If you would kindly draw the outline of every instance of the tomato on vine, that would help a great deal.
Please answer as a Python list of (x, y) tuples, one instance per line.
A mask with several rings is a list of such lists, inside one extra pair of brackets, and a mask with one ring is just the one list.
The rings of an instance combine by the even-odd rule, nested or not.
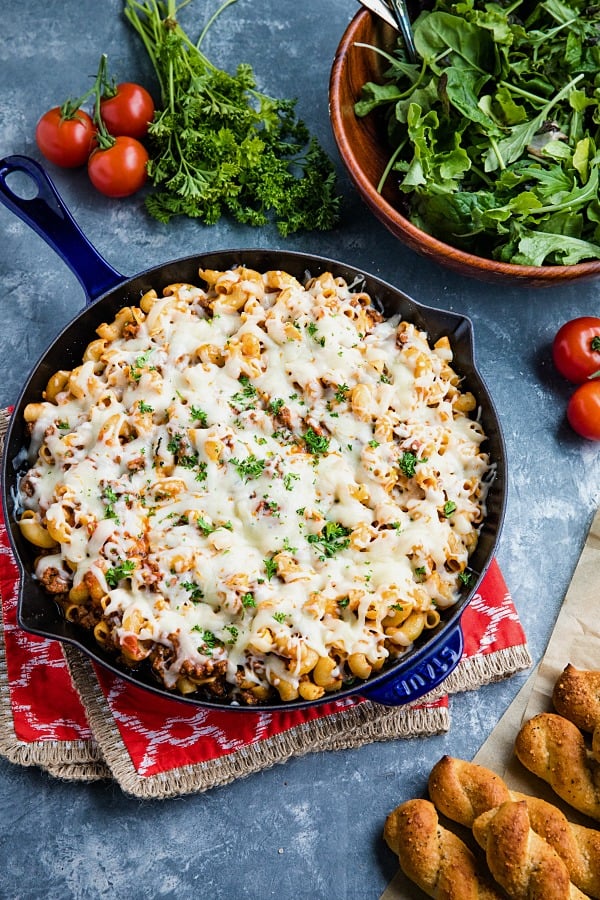
[(67, 168), (74, 168), (82, 166), (86, 163), (94, 146), (96, 133), (96, 128), (91, 117), (77, 105), (71, 101), (67, 101), (62, 107), (57, 106), (44, 113), (37, 123), (35, 137), (39, 149), (45, 158), (56, 165)]
[(108, 137), (100, 134), (97, 148), (92, 153), (88, 162), (88, 173), (93, 185), (104, 195), (115, 198), (130, 196), (143, 186), (147, 178), (148, 151), (137, 139), (126, 136)]
[(600, 378), (592, 378), (579, 385), (575, 391), (569, 401), (567, 408), (567, 418), (572, 428), (581, 436), (592, 441), (600, 441)]
[(138, 191), (144, 184), (147, 178), (147, 166), (149, 155), (145, 147), (137, 138), (122, 134), (114, 136), (108, 129), (101, 112), (103, 90), (107, 84), (106, 71), (106, 56), (102, 55), (94, 88), (95, 96), (94, 119), (97, 129), (97, 147), (90, 156), (88, 162), (88, 174), (93, 185), (104, 195), (115, 198), (127, 197)]
[(591, 316), (582, 316), (566, 322), (559, 330), (554, 339), (552, 347), (553, 361), (558, 371), (570, 381), (579, 384), (583, 382), (600, 371), (600, 318)]
[(148, 127), (154, 116), (155, 108), (154, 102), (148, 91), (142, 86), (136, 83), (128, 82), (123, 82), (114, 87), (106, 87), (103, 93), (100, 104), (100, 114), (109, 132), (114, 136), (119, 136), (123, 135), (136, 138), (143, 138), (148, 131)]

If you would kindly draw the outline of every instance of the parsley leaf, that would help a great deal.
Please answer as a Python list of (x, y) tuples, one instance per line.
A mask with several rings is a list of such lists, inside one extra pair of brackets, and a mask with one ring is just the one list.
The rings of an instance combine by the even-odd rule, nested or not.
[[(257, 90), (253, 70), (248, 63), (240, 63), (234, 75), (217, 68), (200, 49), (200, 43), (189, 37), (175, 18), (182, 4), (172, 0), (125, 0), (124, 15), (140, 37), (157, 75), (162, 103), (149, 127), (150, 160), (148, 164), (149, 184), (155, 188), (146, 198), (147, 211), (165, 224), (174, 216), (185, 215), (212, 226), (226, 213), (241, 223), (259, 227), (274, 219), (283, 237), (299, 230), (331, 229), (338, 222), (340, 199), (335, 190), (335, 168), (328, 156), (295, 113), (295, 100), (277, 100)], [(232, 2), (225, 0), (209, 24)]]
[(107, 485), (103, 490), (102, 494), (102, 498), (106, 505), (105, 516), (106, 519), (112, 519), (119, 523), (119, 519), (114, 507), (114, 503), (118, 501), (118, 497), (111, 486)]
[(268, 581), (269, 579), (270, 581), (272, 577), (277, 574), (277, 564), (273, 558), (265, 558), (263, 562)]
[(189, 598), (193, 603), (199, 602), (203, 599), (204, 593), (201, 587), (196, 582), (192, 581), (185, 581), (187, 582), (182, 582), (181, 586), (187, 591), (189, 592)]
[(349, 535), (352, 533), (350, 529), (336, 522), (327, 522), (323, 527), (319, 533), (307, 535), (307, 542), (319, 548), (322, 554), (322, 558), (331, 558), (338, 552), (347, 548), (350, 544)]
[(190, 411), (191, 418), (194, 423), (198, 422), (201, 428), (206, 428), (208, 424), (207, 413), (200, 408), (192, 405)]
[(230, 399), (229, 404), (236, 412), (241, 412), (255, 407), (255, 403), (257, 396), (257, 389), (252, 385), (247, 376), (240, 376), (239, 381), (243, 388), (241, 391), (235, 393)]
[(254, 454), (250, 454), (248, 457), (242, 460), (232, 457), (231, 462), (245, 482), (258, 478), (262, 475), (265, 465), (265, 460), (257, 458)]
[(303, 436), (303, 440), (307, 451), (313, 455), (323, 455), (327, 453), (329, 449), (329, 439), (323, 435), (320, 435), (310, 426)]
[(105, 574), (105, 579), (110, 588), (116, 588), (121, 580), (130, 576), (135, 569), (135, 562), (132, 560), (123, 560), (116, 565), (108, 569)]
[(420, 462), (426, 461), (424, 460), (420, 460), (415, 454), (410, 451), (405, 451), (399, 459), (398, 461), (398, 465), (402, 474), (409, 478), (414, 477), (416, 470), (416, 465)]

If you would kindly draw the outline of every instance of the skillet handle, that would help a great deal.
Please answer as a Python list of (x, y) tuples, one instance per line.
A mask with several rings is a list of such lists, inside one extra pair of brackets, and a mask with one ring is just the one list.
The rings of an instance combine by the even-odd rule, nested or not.
[[(61, 198), (48, 174), (35, 160), (26, 156), (14, 155), (0, 160), (0, 202), (20, 218), (48, 243), (51, 248), (59, 255), (79, 280), (86, 294), (86, 303), (90, 303), (101, 295), (125, 281), (126, 277), (110, 266), (87, 239), (74, 220)], [(7, 179), (15, 173), (21, 173), (29, 177), (37, 187), (37, 194), (31, 198), (20, 196), (7, 183)]]
[(457, 666), (463, 654), (464, 642), (463, 634), (459, 622), (450, 634), (446, 635), (443, 644), (432, 649), (405, 675), (390, 675), (360, 693), (367, 699), (386, 706), (394, 707), (414, 702), (439, 686)]

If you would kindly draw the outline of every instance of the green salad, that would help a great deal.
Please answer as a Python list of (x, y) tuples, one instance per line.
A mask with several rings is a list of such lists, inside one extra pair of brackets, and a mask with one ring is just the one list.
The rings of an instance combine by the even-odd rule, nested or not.
[(449, 2), (436, 0), (431, 11), (422, 11), (414, 23), (415, 42), (420, 58), (415, 65), (408, 60), (401, 39), (391, 53), (372, 47), (385, 58), (383, 83), (366, 83), (354, 110), (359, 117), (383, 113), (390, 145), (390, 158), (379, 187), (392, 178), (406, 198), (409, 219), (418, 227), (453, 246), (483, 256), (522, 265), (569, 265), (600, 258), (599, 148), (600, 142), (600, 3), (554, 0), (538, 3)]

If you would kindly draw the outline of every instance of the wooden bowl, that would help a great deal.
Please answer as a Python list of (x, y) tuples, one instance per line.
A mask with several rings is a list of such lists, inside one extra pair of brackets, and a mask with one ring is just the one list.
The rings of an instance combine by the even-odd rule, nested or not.
[(556, 285), (600, 276), (600, 261), (591, 261), (568, 266), (524, 266), (496, 261), (460, 250), (433, 237), (414, 225), (402, 212), (405, 200), (394, 184), (393, 178), (388, 178), (381, 193), (376, 189), (390, 156), (385, 135), (375, 113), (360, 119), (354, 113), (355, 102), (359, 99), (362, 87), (368, 81), (381, 82), (381, 56), (371, 50), (356, 45), (360, 43), (390, 49), (395, 45), (397, 35), (391, 28), (367, 10), (360, 10), (350, 23), (338, 47), (330, 76), (329, 95), (330, 114), (334, 136), (342, 159), (357, 190), (376, 217), (402, 242), (417, 252), (463, 275), (485, 280), (537, 287)]

